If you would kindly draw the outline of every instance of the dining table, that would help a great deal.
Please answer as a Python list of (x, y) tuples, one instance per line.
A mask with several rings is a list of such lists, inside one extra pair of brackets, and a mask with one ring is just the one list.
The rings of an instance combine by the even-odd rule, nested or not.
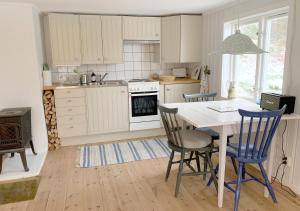
[[(186, 129), (189, 124), (197, 128), (211, 128), (219, 133), (219, 160), (218, 183), (218, 208), (223, 206), (224, 185), (226, 161), (227, 135), (228, 136), (239, 132), (239, 126), (241, 122), (241, 117), (238, 111), (240, 109), (251, 111), (262, 111), (259, 104), (243, 99), (232, 99), (230, 100), (209, 101), (201, 102), (168, 103), (162, 105), (168, 108), (178, 108), (177, 117), (182, 120), (182, 128)], [(275, 157), (275, 148), (277, 136), (277, 132), (276, 132), (272, 141), (270, 148), (268, 159), (264, 164), (270, 181), (271, 179)], [(296, 114), (286, 114), (282, 116), (282, 120), (300, 120), (300, 115)], [(264, 196), (268, 197), (269, 193), (265, 187)]]

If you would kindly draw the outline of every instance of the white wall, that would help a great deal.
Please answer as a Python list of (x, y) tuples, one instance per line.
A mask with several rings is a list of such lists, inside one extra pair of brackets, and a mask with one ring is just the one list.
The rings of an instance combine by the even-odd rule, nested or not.
[[(223, 26), (225, 22), (236, 19), (239, 9), (241, 17), (245, 17), (288, 6), (290, 6), (289, 17), (289, 27), (288, 44), (287, 48), (288, 52), (285, 70), (285, 76), (286, 80), (285, 89), (287, 94), (295, 95), (297, 99), (296, 106), (296, 113), (300, 114), (300, 85), (299, 81), (300, 77), (300, 62), (299, 58), (300, 52), (300, 30), (299, 26), (300, 22), (300, 0), (263, 0), (244, 0), (240, 6), (232, 5), (228, 7), (217, 9), (204, 14), (203, 17), (203, 55), (202, 62), (208, 65), (212, 71), (212, 75), (210, 77), (210, 91), (215, 91), (221, 94), (222, 78), (222, 56), (217, 54), (209, 54), (218, 50), (218, 48), (223, 39)], [(285, 150), (288, 157), (288, 161), (289, 165), (286, 169), (286, 173), (284, 183), (292, 188), (300, 194), (300, 166), (300, 134), (297, 132), (300, 131), (299, 121), (289, 122), (285, 138)], [(281, 125), (277, 142), (276, 152), (275, 167), (281, 160), (281, 137), (283, 124)], [(295, 2), (297, 2), (297, 7), (293, 7)], [(297, 20), (296, 24), (293, 20)], [(294, 11), (296, 16), (294, 17)]]
[(43, 152), (47, 151), (48, 142), (44, 114), (42, 99), (42, 83), (41, 75), (43, 59), (39, 17), (38, 11), (31, 4), (0, 3), (0, 88), (0, 109), (8, 107), (32, 107), (32, 127), (33, 141), (37, 152)]

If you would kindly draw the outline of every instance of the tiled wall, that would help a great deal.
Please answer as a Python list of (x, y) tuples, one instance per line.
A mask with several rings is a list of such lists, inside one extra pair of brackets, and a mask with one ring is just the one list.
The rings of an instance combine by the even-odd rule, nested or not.
[[(97, 76), (105, 74), (107, 71), (108, 75), (105, 80), (125, 80), (147, 78), (151, 77), (151, 75), (155, 73), (162, 74), (170, 74), (171, 69), (175, 67), (185, 67), (189, 69), (193, 66), (190, 64), (162, 64), (154, 62), (154, 44), (126, 41), (128, 42), (124, 42), (124, 54), (123, 52), (124, 63), (120, 64), (111, 64), (107, 65), (103, 64), (97, 65), (81, 65), (80, 67), (68, 66), (58, 67), (52, 70), (53, 72), (52, 77), (54, 83), (78, 83), (80, 74), (87, 74), (90, 76), (92, 72), (95, 72)], [(79, 75), (73, 71), (78, 69)]]

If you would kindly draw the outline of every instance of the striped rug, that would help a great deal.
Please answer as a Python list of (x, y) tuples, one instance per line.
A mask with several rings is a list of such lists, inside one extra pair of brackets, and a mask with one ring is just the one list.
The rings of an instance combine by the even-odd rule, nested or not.
[(104, 166), (113, 164), (117, 164), (148, 159), (152, 159), (164, 157), (168, 157), (171, 151), (168, 146), (166, 137), (159, 138), (155, 138), (143, 140), (135, 141), (131, 141), (119, 143), (106, 144), (94, 145), (87, 145), (80, 148), (80, 162), (79, 166), (85, 168), (100, 166)]

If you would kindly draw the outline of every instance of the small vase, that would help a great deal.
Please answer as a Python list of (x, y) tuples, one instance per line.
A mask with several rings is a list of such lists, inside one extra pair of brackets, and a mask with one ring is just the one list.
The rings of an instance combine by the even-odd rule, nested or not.
[(235, 86), (235, 82), (233, 81), (232, 80), (229, 84), (228, 93), (228, 99), (234, 99), (236, 96)]
[(50, 70), (44, 70), (43, 73), (43, 80), (44, 86), (51, 86), (52, 84), (52, 74)]

